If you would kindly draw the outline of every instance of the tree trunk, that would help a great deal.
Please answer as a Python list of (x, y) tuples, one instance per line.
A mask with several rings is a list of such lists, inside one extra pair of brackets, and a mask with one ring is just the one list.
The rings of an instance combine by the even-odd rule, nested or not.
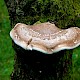
[[(11, 75), (11, 80), (72, 80), (70, 79), (71, 75), (70, 75), (72, 72), (72, 50), (64, 50), (57, 53), (49, 54), (45, 54), (34, 50), (34, 51), (25, 50), (18, 46), (13, 42), (13, 47), (16, 53), (15, 55), (15, 59), (14, 70)], [(11, 26), (12, 26), (18, 22), (24, 22), (24, 21), (26, 22), (25, 16), (26, 17), (24, 13), (27, 13), (25, 12), (20, 10), (26, 10), (22, 8), (26, 8), (24, 6), (26, 5), (24, 1), (25, 1), (27, 0), (22, 1), (24, 0), (5, 0), (9, 13), (11, 21)], [(18, 3), (23, 3), (25, 4), (23, 7), (23, 4), (21, 5)], [(28, 21), (32, 21), (30, 18)]]
[(16, 54), (15, 59), (14, 70), (11, 76), (11, 80), (65, 80), (63, 79), (67, 80), (71, 80), (70, 76), (71, 78), (70, 74), (72, 71), (72, 51), (70, 50), (64, 50), (57, 53), (50, 54), (46, 54), (33, 50), (34, 51), (26, 50), (25, 50), (20, 47), (13, 42), (13, 47), (16, 53), (15, 56)]

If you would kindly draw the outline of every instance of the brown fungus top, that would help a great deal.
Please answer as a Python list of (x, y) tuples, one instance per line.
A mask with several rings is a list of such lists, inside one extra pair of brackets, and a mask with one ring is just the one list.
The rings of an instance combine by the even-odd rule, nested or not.
[(37, 50), (47, 54), (51, 54), (55, 52), (57, 52), (61, 50), (68, 49), (72, 49), (80, 45), (80, 28), (76, 27), (72, 27), (67, 29), (60, 29), (55, 26), (56, 25), (48, 22), (44, 22), (46, 23), (43, 23), (35, 25), (28, 25), (20, 23), (17, 23), (13, 29), (11, 30), (10, 35), (14, 42), (18, 45), (27, 50)]

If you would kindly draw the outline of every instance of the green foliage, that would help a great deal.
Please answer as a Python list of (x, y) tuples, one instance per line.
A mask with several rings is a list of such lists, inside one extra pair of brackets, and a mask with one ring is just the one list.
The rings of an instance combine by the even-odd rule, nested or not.
[(10, 22), (8, 13), (7, 9), (3, 0), (0, 0), (0, 80), (10, 80), (10, 75), (12, 72), (13, 66), (14, 62), (13, 64), (14, 60), (14, 55), (13, 54), (14, 52), (11, 45), (12, 45), (11, 42), (11, 40), (9, 36), (10, 28)]
[(76, 48), (75, 48), (73, 52), (73, 80), (80, 80), (80, 46)]

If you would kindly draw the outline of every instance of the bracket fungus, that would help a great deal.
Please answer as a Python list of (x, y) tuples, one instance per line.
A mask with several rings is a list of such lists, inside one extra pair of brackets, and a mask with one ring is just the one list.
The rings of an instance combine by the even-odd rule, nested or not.
[(17, 45), (22, 47), (23, 49), (30, 50), (37, 50), (47, 54), (51, 54), (57, 52), (61, 50), (68, 49), (72, 49), (80, 45), (80, 28), (76, 27), (72, 27), (67, 29), (61, 29), (55, 26), (56, 25), (48, 22), (46, 22), (44, 23), (33, 25), (28, 25), (21, 23), (17, 23), (13, 29), (11, 30), (10, 35), (13, 40)]

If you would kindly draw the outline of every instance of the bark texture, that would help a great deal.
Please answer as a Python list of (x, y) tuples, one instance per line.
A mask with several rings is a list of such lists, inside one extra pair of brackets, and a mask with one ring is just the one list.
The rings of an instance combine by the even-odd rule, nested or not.
[(34, 50), (34, 51), (25, 50), (20, 47), (13, 42), (13, 47), (16, 53), (15, 56), (16, 54), (15, 58), (14, 71), (13, 71), (11, 76), (11, 80), (64, 80), (64, 78), (66, 78), (65, 80), (70, 80), (71, 75), (70, 77), (70, 75), (72, 68), (71, 69), (72, 63), (72, 53), (71, 55), (72, 51), (70, 50), (71, 51), (66, 50), (58, 52), (59, 53), (52, 54), (48, 55), (50, 54), (45, 54)]
[[(25, 50), (18, 46), (13, 42), (13, 47), (15, 51), (15, 59), (14, 70), (11, 75), (11, 80), (70, 80), (70, 75), (72, 68), (72, 50), (67, 50), (61, 51), (57, 53), (49, 55), (36, 51), (31, 51)], [(54, 15), (54, 13), (49, 12), (49, 9), (45, 8), (46, 6), (44, 5), (44, 8), (42, 4), (39, 4), (35, 6), (33, 6), (33, 5), (38, 2), (36, 2), (37, 0), (33, 1), (35, 0), (28, 0), (30, 1), (26, 0), (5, 0), (5, 2), (7, 6), (10, 17), (11, 22), (11, 26), (13, 26), (18, 22), (33, 24), (35, 22), (41, 19), (41, 20), (44, 21), (44, 22), (48, 20), (48, 19), (52, 20), (52, 21), (56, 20), (57, 16), (56, 18), (57, 13), (56, 15), (55, 13), (55, 18), (54, 19), (52, 18), (50, 19), (50, 16), (48, 15)], [(54, 4), (54, 9), (53, 8), (50, 10), (55, 10), (56, 11), (51, 11), (56, 13), (57, 10), (57, 8)], [(42, 7), (44, 10), (43, 12), (41, 8), (40, 9), (40, 5), (42, 5)], [(36, 10), (34, 7), (38, 8), (36, 12), (33, 11)], [(50, 7), (50, 3), (49, 6), (47, 3), (47, 7)], [(42, 19), (44, 15), (44, 19), (43, 20)], [(46, 17), (45, 15), (46, 13)]]

